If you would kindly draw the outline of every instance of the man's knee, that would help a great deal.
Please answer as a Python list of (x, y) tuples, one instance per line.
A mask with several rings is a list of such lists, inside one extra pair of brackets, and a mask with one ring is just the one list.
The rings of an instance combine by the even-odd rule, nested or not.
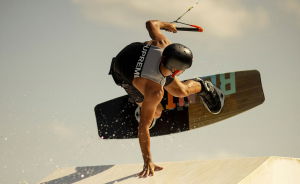
[[(155, 113), (154, 114), (154, 118), (156, 119), (160, 118), (161, 115), (163, 110), (163, 106), (160, 104), (159, 104), (156, 109)], [(142, 102), (138, 103), (136, 101), (136, 103), (140, 108), (142, 106)]]
[(163, 109), (162, 105), (160, 104), (159, 104), (156, 109), (154, 116), (155, 119), (157, 119), (161, 116)]

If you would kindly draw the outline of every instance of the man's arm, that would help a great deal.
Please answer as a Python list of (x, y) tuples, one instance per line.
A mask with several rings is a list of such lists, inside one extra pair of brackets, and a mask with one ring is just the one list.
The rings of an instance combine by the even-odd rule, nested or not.
[(171, 95), (178, 97), (184, 97), (188, 96), (192, 94), (199, 93), (200, 96), (207, 110), (214, 114), (216, 114), (220, 113), (224, 105), (224, 101), (225, 97), (223, 92), (215, 86), (209, 81), (205, 81), (201, 78), (197, 78), (193, 80), (189, 80), (182, 82), (175, 78), (173, 82), (172, 82), (168, 85), (164, 87)]
[(139, 141), (144, 161), (144, 166), (143, 170), (140, 174), (141, 177), (146, 177), (150, 175), (154, 175), (154, 171), (157, 170), (161, 170), (162, 168), (158, 166), (157, 166), (152, 162), (152, 158), (150, 148), (150, 136), (149, 127), (151, 124), (153, 120), (154, 114), (156, 110), (156, 108), (162, 99), (163, 95), (163, 90), (161, 86), (152, 82), (148, 82), (150, 83), (147, 83), (144, 91), (144, 100), (142, 104), (141, 111), (141, 117), (138, 132)]
[(170, 23), (166, 22), (162, 22), (157, 20), (150, 20), (146, 22), (146, 27), (152, 40), (151, 43), (152, 45), (157, 46), (161, 48), (163, 48), (170, 44), (171, 43), (169, 39), (163, 34), (162, 35), (161, 29), (163, 29), (167, 31), (175, 33), (177, 32), (175, 24)]
[(138, 131), (138, 136), (141, 149), (144, 161), (144, 166), (142, 172), (140, 172), (139, 176), (142, 177), (146, 177), (150, 175), (154, 175), (154, 171), (157, 171), (162, 169), (163, 168), (156, 165), (152, 162), (152, 160), (150, 148), (150, 136), (149, 127), (151, 124), (157, 107), (163, 97), (163, 93), (164, 93), (162, 86), (156, 83), (146, 79), (142, 78), (135, 78), (133, 81), (133, 85), (144, 95), (144, 99), (141, 108), (141, 116)]
[(197, 93), (201, 91), (201, 84), (198, 82), (193, 80), (189, 80), (181, 82), (176, 76), (173, 81), (171, 83), (164, 87), (169, 93), (176, 97), (185, 97), (190, 95), (193, 94)]
[(138, 135), (142, 153), (145, 162), (152, 161), (150, 150), (150, 137), (149, 128), (152, 122), (157, 105), (159, 104), (163, 96), (161, 91), (156, 92), (150, 91), (151, 92), (146, 92), (143, 103), (141, 109), (141, 117), (138, 131)]

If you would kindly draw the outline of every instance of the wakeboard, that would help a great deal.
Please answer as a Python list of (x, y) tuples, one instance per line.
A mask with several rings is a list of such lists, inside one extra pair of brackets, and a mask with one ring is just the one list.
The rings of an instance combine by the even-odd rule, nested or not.
[[(164, 105), (165, 109), (162, 113), (161, 117), (157, 119), (154, 127), (150, 129), (150, 136), (158, 136), (181, 132), (205, 126), (231, 117), (255, 107), (263, 103), (265, 99), (259, 71), (255, 70), (251, 70), (247, 71), (243, 71), (226, 73), (200, 77), (211, 82), (225, 93), (225, 104), (220, 114), (212, 114), (205, 108), (198, 93), (181, 99), (173, 96), (166, 91), (161, 103)], [(95, 112), (99, 136), (103, 139), (120, 139), (137, 138), (138, 134), (138, 123), (136, 115), (138, 106), (134, 103), (129, 102), (129, 97), (126, 95), (99, 104), (95, 106)]]

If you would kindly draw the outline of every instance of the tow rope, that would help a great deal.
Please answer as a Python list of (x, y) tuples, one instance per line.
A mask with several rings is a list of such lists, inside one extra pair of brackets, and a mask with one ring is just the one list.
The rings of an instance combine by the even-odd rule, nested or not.
[(190, 31), (203, 32), (204, 30), (201, 26), (190, 24), (179, 21), (179, 20), (195, 7), (198, 5), (200, 0), (197, 0), (199, 1), (195, 1), (197, 2), (195, 3), (190, 7), (180, 16), (174, 21), (170, 23), (176, 23), (189, 26), (190, 27), (177, 27), (177, 30), (180, 31)]

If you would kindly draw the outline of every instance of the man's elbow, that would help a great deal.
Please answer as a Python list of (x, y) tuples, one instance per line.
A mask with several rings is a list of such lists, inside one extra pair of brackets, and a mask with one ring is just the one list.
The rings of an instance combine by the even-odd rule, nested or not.
[(146, 21), (146, 28), (149, 29), (150, 29), (156, 26), (157, 21), (155, 20), (150, 20)]
[(147, 21), (146, 22), (146, 26), (149, 26), (153, 24), (154, 22), (154, 20), (149, 20)]
[(182, 88), (178, 88), (172, 92), (175, 94), (172, 94), (173, 96), (181, 98), (185, 97), (189, 95), (189, 93), (188, 89)]
[(178, 94), (179, 99), (180, 98), (186, 97), (190, 94), (186, 91), (180, 91)]

